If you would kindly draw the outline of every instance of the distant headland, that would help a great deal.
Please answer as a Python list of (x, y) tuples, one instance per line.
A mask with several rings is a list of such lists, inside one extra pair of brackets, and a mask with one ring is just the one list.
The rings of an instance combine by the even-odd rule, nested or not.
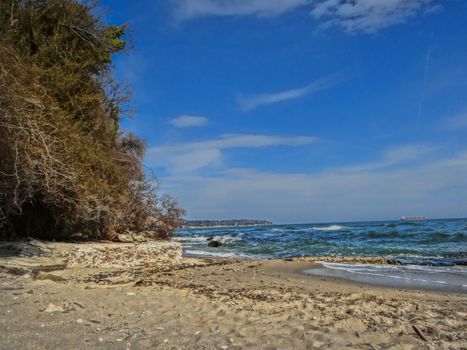
[(199, 227), (222, 227), (243, 226), (263, 226), (272, 225), (273, 223), (269, 221), (263, 220), (232, 219), (230, 220), (188, 220), (184, 222), (182, 226), (186, 228)]

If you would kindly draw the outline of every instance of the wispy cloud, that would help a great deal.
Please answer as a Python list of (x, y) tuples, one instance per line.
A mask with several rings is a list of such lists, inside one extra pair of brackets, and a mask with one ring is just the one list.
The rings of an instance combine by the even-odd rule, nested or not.
[[(462, 217), (467, 211), (467, 201), (461, 200), (467, 196), (467, 152), (438, 159), (424, 156), (422, 151), (418, 157), (420, 161), (409, 167), (403, 162), (396, 166), (376, 171), (379, 166), (357, 165), (353, 168), (361, 170), (351, 172), (333, 169), (312, 173), (280, 173), (259, 171), (254, 169), (225, 169), (223, 173), (214, 175), (177, 174), (162, 179), (162, 186), (177, 196), (193, 218), (243, 217), (247, 216), (271, 219), (277, 222), (304, 222), (358, 220), (366, 220), (370, 218), (397, 218), (403, 215), (425, 215), (431, 217)], [(388, 162), (388, 158), (408, 159), (413, 157), (395, 155), (402, 151), (386, 152), (374, 163), (379, 164)]]
[(360, 164), (349, 167), (341, 168), (340, 171), (347, 172), (352, 172), (373, 171), (386, 169), (390, 167), (399, 166), (408, 162), (412, 163), (421, 158), (435, 151), (437, 147), (429, 145), (417, 144), (409, 144), (389, 149), (385, 152), (384, 152), (380, 160), (373, 162)]
[(206, 117), (198, 116), (183, 115), (178, 117), (177, 117), (170, 120), (169, 123), (173, 126), (178, 128), (197, 127), (203, 126), (207, 124), (208, 120)]
[(301, 6), (311, 3), (311, 0), (175, 0), (176, 17), (180, 20), (188, 20), (200, 17), (217, 16), (239, 16), (252, 15), (260, 17), (274, 17), (295, 9)]
[(311, 95), (320, 91), (328, 89), (340, 82), (343, 79), (336, 75), (333, 75), (317, 80), (305, 86), (288, 90), (269, 93), (257, 94), (259, 95), (245, 96), (239, 98), (239, 106), (242, 111), (250, 111), (262, 106), (274, 104), (286, 101), (298, 99), (307, 96)]
[(464, 111), (466, 112), (447, 118), (442, 121), (442, 127), (447, 130), (457, 130), (466, 129), (467, 127), (467, 111)]
[(406, 22), (410, 18), (421, 12), (428, 13), (436, 12), (440, 7), (441, 0), (173, 0), (175, 4), (175, 16), (180, 20), (189, 20), (202, 17), (217, 16), (245, 16), (272, 17), (281, 15), (288, 12), (302, 8), (310, 12), (312, 17), (324, 22), (324, 27), (337, 26), (348, 32), (362, 32), (373, 33), (390, 26)]
[(324, 0), (322, 1), (315, 1), (311, 13), (314, 18), (324, 21), (326, 27), (333, 26), (337, 26), (348, 32), (362, 32), (373, 33), (390, 26), (406, 22), (411, 17), (424, 10), (427, 12), (433, 12), (432, 10), (439, 7), (438, 1), (434, 0)]
[(242, 148), (260, 148), (276, 146), (299, 146), (313, 143), (318, 141), (319, 139), (315, 137), (305, 136), (296, 136), (292, 137), (249, 134), (225, 134), (217, 138), (204, 141), (181, 143), (150, 148), (147, 153), (146, 162), (152, 166), (155, 165), (164, 167), (175, 173), (180, 172), (189, 172), (220, 163), (223, 155), (222, 151), (227, 149)]

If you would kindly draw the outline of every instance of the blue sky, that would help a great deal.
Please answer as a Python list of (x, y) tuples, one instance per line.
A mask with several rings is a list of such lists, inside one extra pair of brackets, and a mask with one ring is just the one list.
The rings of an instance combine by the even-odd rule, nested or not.
[(145, 164), (156, 169), (161, 191), (172, 193), (186, 209), (190, 219), (243, 218), (269, 219), (277, 223), (394, 219), (404, 215), (425, 215), (429, 217), (466, 217), (467, 210), (467, 2), (460, 0), (204, 0), (107, 1), (102, 4), (110, 9), (106, 18), (116, 25), (127, 21), (132, 31), (134, 50), (128, 55), (118, 55), (115, 65), (117, 78), (131, 85), (136, 118), (125, 120), (122, 126), (148, 139), (148, 149)]

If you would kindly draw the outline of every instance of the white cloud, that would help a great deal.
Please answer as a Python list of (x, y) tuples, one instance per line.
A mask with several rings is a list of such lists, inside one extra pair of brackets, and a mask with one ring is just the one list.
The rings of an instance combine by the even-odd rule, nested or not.
[(239, 98), (239, 106), (242, 111), (249, 111), (262, 106), (274, 104), (286, 101), (298, 99), (317, 92), (328, 89), (337, 84), (341, 80), (335, 74), (315, 81), (303, 87), (283, 91), (270, 93), (261, 94), (243, 97)]
[(324, 0), (322, 1), (316, 1), (311, 12), (313, 17), (320, 20), (324, 20), (326, 26), (337, 26), (348, 32), (362, 32), (373, 33), (392, 25), (403, 23), (422, 10), (429, 12), (435, 8), (439, 8), (439, 5), (433, 4), (439, 1), (431, 0)]
[(197, 116), (184, 115), (177, 117), (170, 120), (169, 123), (173, 126), (178, 128), (197, 127), (206, 125), (208, 121), (209, 120), (205, 117)]
[(215, 16), (236, 16), (253, 15), (261, 17), (270, 17), (277, 16), (302, 6), (311, 2), (311, 0), (175, 0), (176, 17), (181, 20), (187, 20), (200, 17)]
[(301, 8), (305, 8), (310, 11), (312, 17), (324, 21), (324, 27), (337, 26), (348, 32), (365, 32), (372, 33), (390, 26), (405, 22), (419, 12), (432, 13), (439, 9), (441, 0), (175, 0), (175, 15), (180, 20), (188, 20), (201, 17), (216, 16), (243, 16), (274, 17)]
[(183, 143), (154, 147), (149, 149), (146, 158), (146, 162), (151, 165), (162, 166), (175, 173), (184, 173), (219, 164), (222, 158), (222, 150), (237, 148), (260, 148), (276, 146), (299, 146), (313, 143), (318, 141), (317, 137), (301, 136), (288, 137), (250, 134), (226, 134), (214, 139), (205, 141)]
[(347, 172), (352, 172), (371, 171), (385, 169), (389, 167), (396, 166), (409, 162), (411, 163), (436, 150), (437, 148), (433, 146), (416, 144), (409, 144), (390, 149), (385, 152), (380, 160), (375, 162), (360, 164), (354, 166), (342, 168), (339, 170)]
[[(191, 218), (247, 217), (271, 219), (276, 222), (321, 222), (386, 218), (396, 219), (403, 215), (425, 215), (429, 217), (464, 217), (467, 212), (467, 176), (467, 151), (454, 156), (436, 160), (431, 159), (408, 167), (405, 163), (381, 171), (363, 167), (360, 171), (350, 172), (338, 170), (331, 170), (314, 173), (281, 173), (263, 172), (252, 169), (227, 169), (223, 172), (205, 176), (190, 174), (165, 177), (161, 179), (162, 188), (175, 194), (188, 212)], [(379, 163), (392, 156), (387, 153)], [(419, 156), (420, 160), (426, 159), (422, 151)], [(408, 159), (413, 157), (406, 156), (400, 159)]]
[(451, 130), (458, 130), (467, 128), (467, 111), (446, 119), (442, 122), (444, 129)]

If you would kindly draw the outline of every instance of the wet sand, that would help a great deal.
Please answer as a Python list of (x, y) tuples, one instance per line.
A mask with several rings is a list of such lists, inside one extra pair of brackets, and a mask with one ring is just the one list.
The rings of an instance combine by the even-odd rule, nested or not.
[(313, 261), (251, 261), (186, 259), (178, 268), (163, 271), (148, 268), (130, 270), (73, 268), (30, 276), (17, 276), (0, 272), (0, 348), (5, 349), (343, 349), (467, 349), (467, 295), (461, 294), (406, 290), (373, 286), (334, 279), (304, 275), (301, 271), (313, 267)]

